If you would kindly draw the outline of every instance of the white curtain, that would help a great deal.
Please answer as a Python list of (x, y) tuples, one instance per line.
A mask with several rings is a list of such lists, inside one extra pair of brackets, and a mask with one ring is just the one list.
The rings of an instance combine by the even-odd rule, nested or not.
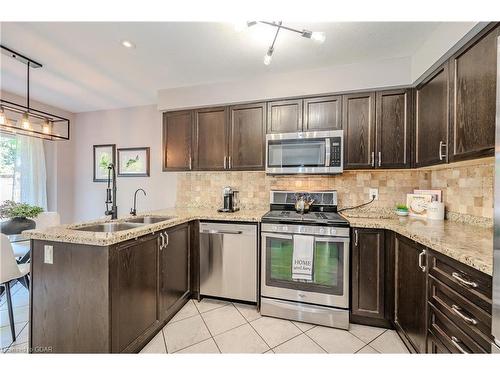
[(46, 212), (47, 208), (46, 172), (45, 156), (43, 142), (41, 139), (27, 136), (17, 135), (17, 151), (16, 170), (18, 177), (14, 183), (19, 184), (20, 202), (36, 205), (42, 207)]

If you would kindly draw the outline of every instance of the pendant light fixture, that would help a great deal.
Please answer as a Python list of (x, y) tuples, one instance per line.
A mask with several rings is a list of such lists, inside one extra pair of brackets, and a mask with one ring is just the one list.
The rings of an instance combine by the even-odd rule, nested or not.
[(69, 140), (69, 131), (70, 121), (60, 116), (32, 108), (30, 105), (30, 69), (37, 69), (42, 67), (41, 64), (7, 47), (0, 45), (2, 53), (26, 65), (27, 69), (26, 105), (23, 105), (2, 99), (0, 99), (0, 131), (5, 132), (30, 136), (40, 138), (47, 140)]
[(315, 42), (321, 44), (326, 40), (326, 34), (323, 32), (313, 32), (309, 30), (305, 29), (300, 30), (290, 27), (284, 26), (281, 21), (248, 21), (244, 23), (238, 23), (234, 26), (236, 31), (242, 31), (246, 28), (251, 27), (259, 23), (270, 26), (276, 28), (276, 32), (273, 40), (264, 57), (263, 61), (265, 65), (270, 65), (274, 51), (274, 47), (277, 37), (279, 33), (282, 29), (293, 32), (299, 34), (303, 37), (310, 39)]

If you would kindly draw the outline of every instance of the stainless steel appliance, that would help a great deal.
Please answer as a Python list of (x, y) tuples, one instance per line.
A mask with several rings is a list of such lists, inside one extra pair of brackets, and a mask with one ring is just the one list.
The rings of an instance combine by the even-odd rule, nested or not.
[(239, 191), (229, 186), (223, 188), (222, 192), (223, 202), (223, 207), (217, 211), (221, 212), (234, 212), (239, 210)]
[(257, 279), (258, 269), (257, 256), (258, 252), (257, 241), (257, 226), (249, 224), (235, 224), (204, 222), (200, 222), (200, 294), (206, 296), (219, 297), (251, 302), (257, 302)]
[(495, 160), (495, 185), (494, 220), (494, 240), (493, 263), (493, 287), (492, 310), (492, 334), (494, 338), (494, 342), (492, 348), (492, 353), (500, 353), (500, 37), (497, 40), (497, 84), (496, 107), (496, 137)]
[(336, 130), (334, 131), (318, 131), (291, 133), (273, 134), (266, 135), (266, 174), (329, 174), (342, 173), (343, 169), (343, 130)]
[[(337, 213), (337, 191), (311, 192), (307, 194), (314, 200), (309, 213), (302, 214), (295, 212), (295, 201), (300, 194), (286, 191), (271, 191), (271, 210), (263, 216), (261, 230), (261, 314), (345, 329), (349, 329), (349, 223)], [(294, 251), (303, 251), (304, 243), (309, 243), (312, 248), (312, 271), (309, 280), (295, 278), (292, 270), (294, 266)], [(302, 242), (297, 240), (296, 236), (301, 238)]]

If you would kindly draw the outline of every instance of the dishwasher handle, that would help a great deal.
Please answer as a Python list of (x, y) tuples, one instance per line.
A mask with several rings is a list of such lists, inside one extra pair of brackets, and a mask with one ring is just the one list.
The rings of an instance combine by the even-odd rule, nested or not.
[(242, 231), (237, 231), (219, 230), (202, 230), (199, 232), (203, 233), (214, 234), (233, 234), (238, 235), (236, 234), (241, 234), (244, 232)]

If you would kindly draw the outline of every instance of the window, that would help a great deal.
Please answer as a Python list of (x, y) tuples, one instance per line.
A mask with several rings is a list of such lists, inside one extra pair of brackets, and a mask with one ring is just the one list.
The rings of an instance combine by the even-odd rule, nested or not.
[(9, 200), (20, 201), (20, 189), (18, 168), (16, 168), (17, 152), (17, 137), (14, 135), (4, 133), (0, 133), (0, 186), (1, 184), (0, 197), (0, 201)]

